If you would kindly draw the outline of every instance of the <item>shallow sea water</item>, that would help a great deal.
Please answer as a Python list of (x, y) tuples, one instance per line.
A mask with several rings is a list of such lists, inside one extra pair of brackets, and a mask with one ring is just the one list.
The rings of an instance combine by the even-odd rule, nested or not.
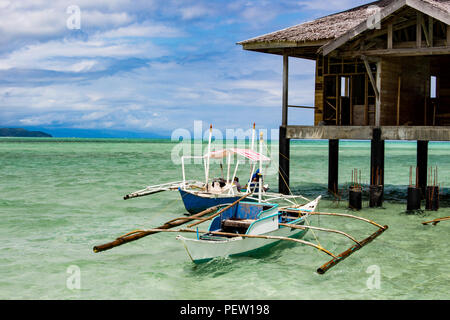
[[(388, 230), (373, 242), (322, 275), (316, 274), (316, 269), (329, 260), (327, 255), (308, 247), (283, 242), (257, 257), (222, 258), (197, 266), (192, 263), (180, 242), (175, 240), (176, 234), (159, 234), (101, 253), (92, 253), (93, 246), (105, 243), (135, 229), (155, 227), (184, 213), (184, 208), (177, 192), (160, 193), (153, 196), (123, 201), (122, 196), (151, 184), (181, 180), (181, 168), (172, 162), (170, 154), (177, 144), (162, 140), (9, 139), (0, 139), (0, 299), (283, 299), (287, 300), (332, 299), (450, 299), (450, 249), (448, 245), (450, 222), (443, 222), (435, 226), (423, 226), (420, 222), (450, 215), (447, 187), (450, 181), (450, 145), (445, 143), (429, 143), (429, 165), (439, 166), (439, 181), (444, 189), (440, 211), (406, 214), (406, 188), (409, 182), (409, 166), (415, 165), (416, 143), (386, 142), (386, 201), (381, 209), (369, 209), (365, 200), (363, 211), (353, 212), (347, 209), (346, 191), (353, 168), (361, 169), (363, 183), (369, 180), (370, 143), (343, 141), (340, 150), (340, 186), (343, 196), (339, 202), (326, 194), (328, 145), (326, 141), (292, 141), (291, 158), (291, 184), (293, 191), (311, 198), (321, 194), (325, 197), (318, 208), (324, 212), (352, 213), (389, 226)], [(360, 221), (329, 217), (315, 217), (310, 220), (312, 225), (343, 230), (362, 240), (377, 229)], [(325, 233), (308, 233), (305, 239), (318, 242), (335, 253), (340, 253), (352, 245), (349, 240), (339, 235)], [(69, 289), (72, 278), (71, 265), (80, 269), (80, 289)], [(202, 166), (189, 166), (188, 177), (202, 177)], [(277, 174), (266, 177), (266, 181), (277, 191)], [(373, 280), (379, 270), (379, 286)]]

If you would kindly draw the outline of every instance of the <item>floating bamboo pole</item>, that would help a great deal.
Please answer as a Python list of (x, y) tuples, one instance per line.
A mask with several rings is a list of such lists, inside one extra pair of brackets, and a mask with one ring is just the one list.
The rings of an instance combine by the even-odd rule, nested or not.
[(443, 217), (445, 218), (441, 218), (430, 221), (425, 222), (421, 223), (424, 225), (433, 224), (434, 226), (438, 224), (439, 222), (446, 221), (450, 220), (450, 217)]

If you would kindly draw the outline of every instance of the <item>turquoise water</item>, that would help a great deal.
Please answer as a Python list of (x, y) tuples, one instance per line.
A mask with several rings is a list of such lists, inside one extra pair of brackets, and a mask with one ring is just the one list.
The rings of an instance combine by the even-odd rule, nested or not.
[[(425, 212), (406, 214), (405, 188), (409, 182), (409, 166), (415, 165), (416, 143), (386, 143), (386, 168), (387, 200), (382, 209), (366, 209), (356, 214), (390, 227), (383, 235), (323, 275), (316, 274), (316, 269), (329, 260), (327, 256), (309, 247), (284, 243), (278, 245), (261, 256), (214, 260), (199, 266), (192, 264), (181, 243), (175, 240), (176, 234), (159, 234), (98, 254), (93, 253), (92, 247), (107, 242), (135, 229), (154, 227), (185, 213), (177, 192), (160, 193), (154, 196), (124, 201), (123, 196), (148, 185), (181, 180), (180, 167), (172, 163), (170, 155), (176, 144), (168, 141), (134, 140), (20, 139), (0, 139), (0, 299), (450, 299), (449, 280), (450, 250), (448, 244), (450, 222), (444, 222), (435, 227), (420, 225), (423, 221), (450, 215), (450, 210), (444, 207), (438, 212)], [(328, 144), (324, 142), (296, 141), (291, 144), (291, 182), (294, 191), (312, 198), (320, 194), (326, 195)], [(368, 181), (370, 144), (366, 142), (342, 142), (340, 150), (340, 189), (345, 190), (353, 168), (361, 169), (364, 183)], [(312, 225), (339, 229), (362, 239), (375, 231), (374, 227), (359, 221), (328, 217), (311, 218)], [(429, 164), (439, 166), (439, 181), (444, 188), (450, 185), (450, 144), (430, 143)], [(335, 234), (317, 233), (318, 241), (326, 248), (339, 254), (353, 244), (347, 239)], [(320, 211), (348, 213), (345, 194), (341, 202), (327, 196), (320, 204)], [(71, 289), (67, 284), (72, 276), (71, 265), (80, 269), (80, 288)], [(188, 177), (202, 177), (202, 167), (189, 166)], [(265, 180), (277, 190), (277, 175), (269, 175)], [(379, 286), (373, 286), (373, 270), (379, 270)], [(448, 190), (445, 188), (442, 204), (448, 208)], [(305, 239), (316, 242), (315, 236), (310, 232)]]

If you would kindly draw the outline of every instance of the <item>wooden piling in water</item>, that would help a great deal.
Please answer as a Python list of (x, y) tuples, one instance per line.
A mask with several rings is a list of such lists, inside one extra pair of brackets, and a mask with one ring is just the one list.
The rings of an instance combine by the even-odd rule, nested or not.
[(422, 192), (422, 199), (425, 198), (427, 183), (427, 179), (428, 157), (428, 146), (429, 142), (427, 141), (419, 141), (421, 140), (417, 141), (417, 164), (418, 172), (417, 176), (418, 182), (418, 187), (420, 187)]
[[(417, 167), (414, 169), (412, 165), (410, 168), (409, 177), (409, 184), (407, 192), (407, 211), (414, 211), (419, 210), (421, 209), (422, 191), (420, 187), (419, 186), (419, 177), (418, 179), (419, 172), (419, 168)], [(413, 184), (414, 178), (413, 180), (414, 172), (415, 170), (415, 181)]]
[(338, 180), (339, 158), (339, 140), (335, 139), (331, 139), (333, 140), (329, 140), (329, 144), (328, 175), (328, 188), (329, 192), (335, 195), (338, 193)]
[(438, 168), (436, 167), (434, 171), (432, 167), (430, 169), (430, 174), (428, 179), (429, 183), (429, 184), (426, 189), (426, 210), (434, 211), (438, 211), (440, 206), (440, 189), (438, 183)]
[(361, 176), (361, 171), (359, 171), (359, 176), (358, 173), (358, 169), (354, 169), (352, 172), (352, 182), (349, 188), (349, 208), (355, 210), (361, 210), (362, 208), (362, 197)]
[(286, 127), (281, 125), (279, 133), (279, 179), (278, 183), (279, 189), (279, 193), (286, 195), (290, 194), (289, 184), (290, 166), (290, 139), (286, 139)]
[(381, 139), (381, 128), (373, 128), (373, 138), (371, 141), (371, 179), (370, 177), (371, 184), (369, 190), (370, 194), (369, 207), (381, 207), (383, 203), (384, 199), (384, 175), (385, 141)]

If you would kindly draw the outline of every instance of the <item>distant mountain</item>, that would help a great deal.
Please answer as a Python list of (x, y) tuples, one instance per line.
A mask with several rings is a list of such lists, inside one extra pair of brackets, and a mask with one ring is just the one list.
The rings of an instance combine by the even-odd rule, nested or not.
[(39, 131), (29, 131), (25, 129), (21, 128), (0, 128), (0, 137), (52, 137), (52, 135)]
[(117, 130), (109, 129), (84, 129), (62, 128), (29, 128), (35, 130), (44, 130), (51, 133), (53, 137), (62, 138), (120, 138), (133, 139), (137, 138), (148, 139), (166, 139), (171, 137), (170, 131), (169, 133), (156, 134), (152, 132), (126, 131)]

